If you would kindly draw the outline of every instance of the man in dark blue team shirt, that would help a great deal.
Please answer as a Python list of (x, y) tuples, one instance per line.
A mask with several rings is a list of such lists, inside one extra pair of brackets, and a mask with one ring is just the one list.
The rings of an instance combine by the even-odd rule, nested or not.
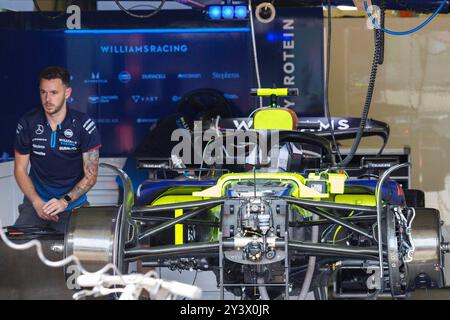
[[(40, 73), (40, 97), (42, 106), (28, 112), (20, 119), (17, 126), (15, 144), (15, 165), (14, 172), (17, 183), (25, 195), (23, 204), (19, 205), (19, 216), (15, 225), (20, 225), (48, 227), (64, 232), (72, 209), (87, 204), (86, 194), (96, 182), (98, 170), (99, 152), (101, 145), (99, 133), (93, 120), (87, 114), (67, 108), (66, 100), (71, 96), (70, 75), (63, 67), (48, 67)], [(28, 167), (31, 163), (30, 171), (28, 175)]]

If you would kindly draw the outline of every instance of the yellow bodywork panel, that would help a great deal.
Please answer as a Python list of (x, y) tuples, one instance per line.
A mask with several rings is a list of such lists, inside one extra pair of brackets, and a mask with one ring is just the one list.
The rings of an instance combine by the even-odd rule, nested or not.
[[(294, 173), (278, 173), (257, 173), (256, 176), (257, 180), (276, 180), (296, 183), (297, 188), (295, 188), (295, 192), (291, 196), (299, 198), (316, 198), (320, 199), (329, 197), (330, 193), (320, 193), (306, 186), (306, 180), (302, 175)], [(255, 173), (249, 172), (247, 173), (236, 173), (226, 174), (219, 178), (216, 185), (202, 191), (197, 192), (193, 192), (192, 196), (205, 197), (221, 197), (224, 195), (224, 191), (227, 184), (234, 181), (244, 181), (253, 180)], [(344, 182), (346, 178), (346, 175), (340, 173), (341, 179), (334, 177), (333, 184), (329, 189), (343, 193), (344, 189), (340, 184)], [(334, 186), (334, 184), (339, 184), (339, 185)]]
[(353, 205), (372, 206), (376, 206), (376, 197), (373, 195), (363, 195), (353, 194), (350, 194), (346, 195), (336, 195), (334, 201), (336, 203), (346, 204)]
[[(164, 196), (164, 195), (152, 202), (152, 206), (177, 203), (184, 202), (188, 202), (204, 200), (204, 197), (199, 197), (188, 195), (170, 195)], [(183, 224), (175, 224), (175, 234), (174, 245), (180, 245), (184, 244), (184, 235)], [(176, 218), (183, 215), (183, 209), (175, 209), (174, 212), (174, 217)]]
[(257, 96), (273, 96), (271, 95), (280, 96), (288, 96), (288, 88), (260, 88), (256, 91)]
[(293, 116), (290, 112), (284, 109), (278, 108), (266, 108), (257, 111), (254, 116), (253, 125), (254, 129), (259, 130), (293, 130), (297, 125), (294, 121)]

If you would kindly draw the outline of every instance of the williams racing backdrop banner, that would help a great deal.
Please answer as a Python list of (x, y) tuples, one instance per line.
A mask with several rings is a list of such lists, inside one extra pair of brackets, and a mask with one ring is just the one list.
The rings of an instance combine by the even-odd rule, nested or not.
[[(250, 96), (250, 89), (257, 87), (250, 24), (249, 20), (211, 21), (200, 11), (190, 10), (164, 10), (151, 19), (133, 19), (120, 12), (82, 12), (82, 30), (68, 30), (36, 13), (1, 13), (0, 32), (0, 42), (8, 44), (0, 46), (0, 98), (8, 112), (0, 117), (2, 136), (0, 140), (0, 157), (7, 159), (13, 155), (12, 145), (17, 122), (22, 115), (32, 108), (40, 106), (37, 74), (48, 65), (60, 65), (68, 68), (72, 76), (73, 93), (68, 102), (70, 107), (88, 113), (95, 121), (102, 137), (102, 156), (130, 156), (155, 124), (176, 111), (182, 97), (193, 90), (202, 89), (215, 89), (220, 91), (231, 104), (233, 117), (247, 117), (257, 106), (258, 100)], [(323, 15), (321, 7), (313, 8), (277, 8), (276, 18), (271, 23), (262, 23), (254, 19), (256, 43), (262, 87), (284, 87), (299, 88), (299, 97), (280, 98), (280, 104), (293, 109), (301, 116), (323, 116)], [(17, 26), (18, 14), (23, 24)]]

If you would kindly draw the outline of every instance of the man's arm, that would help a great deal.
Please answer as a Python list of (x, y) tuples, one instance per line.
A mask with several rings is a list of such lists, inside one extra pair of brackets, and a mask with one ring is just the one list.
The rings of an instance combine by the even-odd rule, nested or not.
[[(83, 153), (83, 162), (84, 176), (75, 186), (68, 194), (71, 198), (73, 202), (89, 191), (95, 184), (97, 179), (98, 172), (99, 154), (99, 150), (97, 149), (92, 151)], [(55, 216), (63, 211), (67, 208), (69, 204), (63, 199), (50, 199), (44, 207), (44, 212), (53, 216)]]
[(28, 174), (29, 158), (30, 158), (29, 154), (21, 154), (15, 150), (14, 175), (17, 183), (22, 191), (32, 204), (38, 215), (41, 219), (48, 220), (55, 220), (55, 219), (46, 214), (43, 210), (45, 203), (39, 196), (36, 192), (31, 180)]
[(97, 180), (98, 173), (99, 155), (99, 150), (97, 149), (90, 152), (83, 153), (83, 159), (84, 177), (68, 194), (71, 198), (73, 202), (89, 191), (95, 184)]

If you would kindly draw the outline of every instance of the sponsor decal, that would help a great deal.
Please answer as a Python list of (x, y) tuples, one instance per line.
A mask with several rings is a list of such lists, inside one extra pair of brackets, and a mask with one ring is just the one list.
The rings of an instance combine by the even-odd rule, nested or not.
[(64, 132), (64, 134), (66, 138), (71, 138), (73, 135), (73, 131), (70, 129), (66, 129)]
[(234, 79), (238, 79), (240, 78), (240, 74), (238, 73), (218, 72), (213, 72), (212, 75), (212, 79), (217, 80)]
[(233, 120), (233, 122), (237, 130), (243, 130), (241, 129), (248, 130), (252, 127), (253, 123), (253, 120), (245, 121)]
[(231, 100), (235, 100), (239, 99), (239, 96), (237, 94), (225, 93), (224, 96), (227, 99)]
[(177, 77), (179, 79), (200, 79), (202, 78), (202, 74), (200, 73), (188, 73), (184, 74), (178, 74)]
[(45, 146), (43, 145), (32, 144), (32, 147), (38, 149), (45, 149)]
[(100, 118), (95, 120), (96, 123), (107, 124), (112, 124), (119, 123), (119, 119), (117, 118)]
[(70, 96), (67, 100), (67, 103), (72, 104), (73, 103), (75, 99), (74, 98)]
[(46, 153), (45, 152), (41, 152), (39, 151), (33, 150), (33, 153), (37, 155), (44, 156), (46, 156)]
[(143, 54), (166, 53), (185, 53), (189, 51), (188, 45), (184, 44), (163, 44), (161, 45), (101, 45), (100, 48), (101, 53), (108, 54)]
[[(295, 70), (295, 52), (294, 50), (295, 46), (294, 35), (295, 37), (294, 19), (283, 19), (283, 35), (282, 48), (283, 68), (282, 72), (283, 76), (283, 85), (286, 87), (296, 87)], [(284, 107), (288, 107), (292, 108), (295, 107), (295, 101), (289, 99), (293, 98), (285, 97), (283, 99)]]
[(124, 83), (128, 83), (131, 79), (131, 74), (127, 71), (123, 71), (119, 73), (118, 78), (120, 82)]
[(141, 77), (142, 80), (149, 80), (158, 79), (156, 80), (166, 79), (167, 77), (167, 75), (165, 74), (142, 74)]
[(36, 141), (47, 142), (47, 139), (45, 138), (33, 138), (32, 141), (35, 142)]
[(116, 95), (112, 95), (114, 96), (92, 96), (88, 97), (88, 102), (91, 104), (105, 104), (109, 103), (113, 100), (117, 100), (120, 98)]
[(108, 83), (108, 80), (104, 79), (101, 78), (101, 73), (99, 72), (91, 72), (91, 78), (84, 81), (85, 84), (103, 84)]
[(77, 144), (77, 142), (72, 140), (60, 138), (59, 141), (61, 145), (66, 146), (76, 146)]
[(136, 103), (150, 103), (158, 101), (158, 96), (148, 96), (136, 95), (132, 95), (132, 97), (131, 97), (135, 104)]
[(44, 126), (40, 124), (39, 125), (38, 123), (37, 128), (35, 131), (36, 134), (39, 135), (43, 134), (44, 130)]
[(74, 151), (79, 150), (75, 147), (71, 147), (61, 146), (59, 148), (60, 151)]
[[(337, 120), (333, 119), (331, 121), (331, 126), (332, 126), (334, 130), (346, 130), (350, 128), (349, 121), (350, 120), (344, 119), (340, 119), (336, 121)], [(327, 120), (323, 121), (319, 119), (315, 122), (318, 122), (320, 126), (318, 130), (312, 129), (302, 129), (299, 131), (304, 132), (312, 132), (319, 131), (317, 132), (330, 130), (330, 125)]]
[(158, 119), (160, 118), (137, 118), (136, 121), (136, 123), (140, 124), (143, 123), (154, 123), (160, 120)]

